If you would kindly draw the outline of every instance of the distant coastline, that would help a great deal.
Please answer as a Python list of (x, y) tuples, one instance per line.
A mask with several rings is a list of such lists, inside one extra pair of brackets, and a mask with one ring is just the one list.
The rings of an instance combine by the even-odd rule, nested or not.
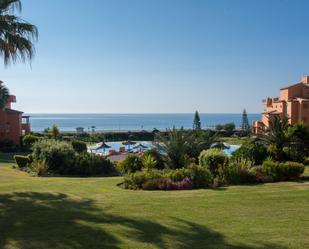
[[(87, 131), (91, 131), (93, 126), (96, 131), (121, 131), (152, 130), (155, 128), (159, 130), (164, 130), (168, 128), (177, 127), (192, 128), (193, 117), (194, 113), (114, 113), (38, 113), (29, 113), (26, 115), (30, 115), (30, 121), (32, 130), (36, 132), (40, 132), (54, 124), (55, 124), (63, 131), (75, 131), (77, 127), (83, 127)], [(235, 123), (236, 127), (240, 126), (242, 122), (242, 117), (241, 113), (200, 113), (202, 128), (213, 128), (218, 124), (231, 123), (231, 122)], [(253, 120), (259, 120), (262, 116), (259, 114), (248, 114), (248, 118), (251, 125)]]

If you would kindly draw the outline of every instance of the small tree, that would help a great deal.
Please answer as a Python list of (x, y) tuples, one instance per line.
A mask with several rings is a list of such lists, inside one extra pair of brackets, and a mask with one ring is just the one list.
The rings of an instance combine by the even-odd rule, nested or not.
[(201, 124), (200, 117), (198, 111), (196, 111), (195, 114), (193, 124), (193, 129), (196, 130), (201, 130)]
[(233, 123), (227, 123), (223, 125), (223, 129), (226, 131), (231, 132), (235, 130), (235, 124)]
[(58, 127), (56, 126), (58, 125), (53, 124), (49, 131), (51, 135), (54, 139), (57, 139), (60, 135), (60, 131)]
[(150, 170), (154, 169), (157, 163), (157, 161), (150, 155), (145, 155), (144, 157), (143, 155), (142, 162), (143, 166), (146, 170)]

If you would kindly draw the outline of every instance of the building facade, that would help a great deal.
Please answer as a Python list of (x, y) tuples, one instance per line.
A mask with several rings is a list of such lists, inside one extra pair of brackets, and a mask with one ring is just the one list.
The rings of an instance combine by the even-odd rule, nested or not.
[(3, 142), (11, 142), (17, 145), (21, 144), (20, 143), (20, 138), (23, 134), (27, 134), (31, 131), (30, 129), (29, 116), (22, 116), (23, 112), (18, 111), (11, 108), (12, 103), (16, 103), (16, 98), (14, 95), (10, 95), (9, 99), (8, 100), (4, 109), (0, 109), (0, 143)]
[(301, 82), (280, 89), (280, 93), (279, 97), (273, 98), (268, 98), (263, 101), (265, 108), (262, 114), (262, 119), (259, 121), (253, 121), (253, 130), (256, 134), (265, 132), (269, 127), (270, 123), (274, 116), (284, 117), (288, 118), (289, 124), (294, 124), (301, 121), (308, 125), (309, 125), (309, 76), (305, 76)]

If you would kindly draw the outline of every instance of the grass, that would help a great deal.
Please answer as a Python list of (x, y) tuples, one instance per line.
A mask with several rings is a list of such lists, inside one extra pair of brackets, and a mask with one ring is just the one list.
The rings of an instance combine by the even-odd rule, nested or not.
[[(151, 191), (135, 191), (120, 189), (115, 185), (121, 181), (121, 177), (105, 178), (46, 178), (32, 177), (11, 167), (10, 157), (0, 156), (6, 160), (0, 164), (0, 249), (35, 248), (53, 249), (82, 248), (92, 249), (110, 248), (114, 249), (121, 248), (157, 248), (232, 249), (263, 249), (276, 248), (280, 249), (295, 248), (309, 248), (309, 182), (290, 182), (245, 186), (233, 186), (216, 190), (170, 191), (165, 192)], [(309, 175), (308, 167), (305, 174)]]
[(241, 138), (235, 137), (222, 137), (219, 139), (223, 142), (225, 142), (229, 144), (238, 145), (242, 145), (244, 142), (249, 141), (250, 141), (251, 138), (249, 137), (239, 137)]

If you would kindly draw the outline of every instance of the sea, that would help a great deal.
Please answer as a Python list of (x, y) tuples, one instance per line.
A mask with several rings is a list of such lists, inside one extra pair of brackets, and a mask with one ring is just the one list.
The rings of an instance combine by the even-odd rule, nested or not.
[[(141, 130), (152, 131), (153, 129), (164, 130), (175, 127), (178, 128), (184, 127), (185, 128), (192, 128), (194, 113), (168, 114), (88, 114), (47, 114), (29, 113), (32, 132), (41, 132), (45, 129), (50, 127), (55, 123), (61, 131), (76, 131), (76, 127), (83, 127), (85, 131), (136, 131)], [(235, 123), (236, 127), (240, 127), (242, 123), (242, 113), (234, 114), (218, 114), (200, 113), (200, 116), (202, 128), (215, 128), (216, 124)], [(259, 114), (248, 114), (249, 125), (251, 125), (253, 120), (259, 120), (262, 116)]]

